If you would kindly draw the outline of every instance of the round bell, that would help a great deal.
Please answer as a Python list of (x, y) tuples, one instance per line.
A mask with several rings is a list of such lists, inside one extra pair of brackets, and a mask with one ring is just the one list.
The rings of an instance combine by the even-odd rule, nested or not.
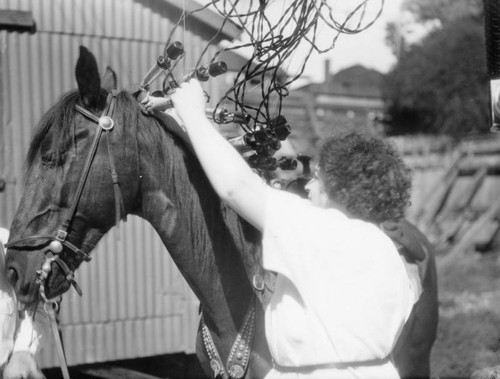
[(56, 254), (58, 254), (62, 252), (63, 248), (62, 242), (55, 240), (51, 242), (49, 246), (49, 250)]

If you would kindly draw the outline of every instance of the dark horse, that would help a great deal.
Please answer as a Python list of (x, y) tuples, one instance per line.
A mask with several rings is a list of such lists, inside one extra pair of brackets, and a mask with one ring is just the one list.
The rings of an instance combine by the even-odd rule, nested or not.
[[(65, 96), (44, 115), (31, 143), (27, 158), (27, 173), (24, 193), (11, 228), (7, 261), (7, 274), (22, 304), (32, 304), (38, 302), (40, 282), (35, 279), (46, 258), (47, 248), (56, 240), (61, 241), (63, 249), (57, 256), (66, 264), (53, 263), (44, 284), (44, 295), (49, 298), (64, 293), (70, 286), (67, 275), (76, 269), (105, 234), (126, 214), (138, 215), (148, 221), (155, 228), (179, 269), (200, 301), (205, 328), (200, 328), (197, 339), (197, 355), (206, 375), (213, 378), (214, 374), (204, 340), (204, 331), (209, 330), (222, 362), (226, 362), (247, 314), (250, 305), (256, 303), (254, 336), (245, 378), (263, 378), (271, 367), (272, 361), (264, 336), (263, 310), (259, 302), (255, 302), (255, 293), (251, 279), (260, 269), (261, 249), (259, 233), (219, 200), (207, 180), (197, 160), (176, 137), (170, 134), (162, 123), (153, 117), (144, 115), (133, 95), (125, 91), (108, 96), (108, 91), (102, 88), (95, 58), (82, 46), (75, 71), (79, 89)], [(435, 312), (435, 269), (431, 258), (416, 320), (395, 351), (395, 361), (403, 377), (429, 376), (429, 355), (435, 336), (434, 320)], [(99, 129), (96, 118), (105, 109), (114, 122), (112, 130), (102, 131), (99, 144), (93, 142)], [(95, 146), (95, 155), (88, 154)]]

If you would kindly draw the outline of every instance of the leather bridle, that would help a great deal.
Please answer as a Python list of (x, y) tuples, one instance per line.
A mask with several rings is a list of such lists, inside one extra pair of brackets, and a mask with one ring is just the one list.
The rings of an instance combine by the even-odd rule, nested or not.
[[(70, 379), (63, 347), (57, 327), (56, 314), (59, 308), (60, 296), (48, 299), (45, 293), (46, 282), (51, 270), (52, 263), (57, 263), (67, 279), (80, 295), (83, 295), (74, 277), (74, 272), (59, 255), (65, 248), (73, 253), (80, 263), (90, 261), (91, 257), (68, 240), (71, 226), (75, 218), (78, 206), (92, 166), (103, 132), (106, 138), (113, 186), (114, 190), (116, 223), (118, 223), (125, 212), (109, 138), (109, 133), (114, 129), (114, 122), (112, 118), (115, 106), (117, 93), (113, 90), (108, 96), (105, 108), (100, 117), (98, 117), (80, 105), (75, 105), (75, 110), (88, 119), (97, 124), (96, 132), (86, 159), (80, 179), (67, 215), (60, 228), (53, 234), (42, 234), (24, 237), (8, 243), (6, 248), (19, 247), (30, 241), (42, 240), (47, 246), (41, 251), (44, 253), (45, 259), (41, 269), (37, 271), (37, 281), (39, 285), (39, 292), (44, 303), (44, 307), (50, 319), (60, 363), (64, 379)], [(209, 358), (214, 377), (231, 378), (243, 378), (248, 367), (255, 325), (255, 305), (253, 301), (247, 312), (242, 326), (232, 347), (226, 365), (222, 362), (210, 332), (202, 317), (202, 330), (204, 346)]]
[(7, 243), (7, 247), (23, 246), (25, 242), (36, 240), (47, 240), (48, 246), (43, 249), (45, 260), (41, 269), (37, 271), (37, 281), (39, 285), (39, 293), (44, 303), (44, 308), (49, 318), (52, 331), (64, 379), (69, 379), (70, 377), (63, 346), (58, 328), (56, 315), (59, 309), (60, 295), (50, 299), (46, 298), (45, 289), (46, 282), (52, 267), (52, 263), (56, 263), (64, 273), (65, 277), (80, 295), (83, 295), (74, 277), (74, 271), (70, 269), (67, 263), (60, 257), (60, 253), (66, 248), (74, 254), (79, 261), (78, 263), (91, 261), (91, 257), (73, 244), (67, 240), (71, 226), (75, 218), (78, 206), (92, 166), (103, 133), (105, 133), (113, 185), (116, 210), (116, 223), (118, 223), (125, 212), (111, 148), (109, 134), (114, 128), (113, 114), (116, 103), (117, 92), (113, 91), (107, 97), (106, 106), (100, 117), (98, 117), (80, 105), (75, 105), (75, 110), (96, 124), (96, 132), (86, 159), (78, 185), (66, 218), (59, 229), (53, 234), (43, 234), (26, 237)]
[(83, 294), (74, 277), (74, 271), (70, 269), (68, 265), (59, 255), (65, 248), (73, 253), (77, 260), (81, 263), (90, 261), (91, 257), (72, 243), (68, 241), (68, 236), (70, 232), (70, 228), (75, 218), (76, 212), (94, 160), (103, 133), (105, 133), (107, 141), (108, 152), (115, 198), (116, 214), (117, 223), (124, 212), (124, 208), (113, 158), (110, 141), (108, 135), (113, 130), (114, 124), (112, 117), (116, 102), (116, 97), (117, 93), (114, 91), (107, 96), (106, 106), (100, 117), (98, 117), (80, 105), (75, 105), (75, 110), (91, 121), (97, 124), (96, 132), (86, 159), (84, 167), (74, 196), (70, 207), (67, 216), (61, 226), (54, 234), (42, 234), (24, 237), (8, 243), (5, 247), (9, 248), (22, 246), (27, 242), (37, 240), (47, 240), (48, 246), (43, 250), (45, 257), (45, 262), (41, 270), (37, 271), (37, 281), (40, 285), (40, 294), (42, 298), (46, 303), (51, 301), (45, 296), (45, 282), (51, 269), (52, 262), (57, 263), (63, 272), (65, 277), (80, 295)]

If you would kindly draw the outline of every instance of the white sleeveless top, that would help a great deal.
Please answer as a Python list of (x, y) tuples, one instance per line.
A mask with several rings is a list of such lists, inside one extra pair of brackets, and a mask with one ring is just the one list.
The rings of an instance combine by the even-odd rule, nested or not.
[[(265, 269), (279, 272), (275, 290), (265, 314), (266, 326), (266, 337), (276, 366), (266, 378), (295, 378), (299, 377), (322, 378), (399, 378), (398, 372), (389, 360), (381, 361), (389, 356), (416, 300), (404, 265), (392, 240), (373, 224), (349, 218), (338, 210), (318, 208), (300, 197), (269, 188), (263, 240), (263, 260)], [(314, 371), (306, 370), (286, 370), (280, 366), (301, 367), (327, 365)]]

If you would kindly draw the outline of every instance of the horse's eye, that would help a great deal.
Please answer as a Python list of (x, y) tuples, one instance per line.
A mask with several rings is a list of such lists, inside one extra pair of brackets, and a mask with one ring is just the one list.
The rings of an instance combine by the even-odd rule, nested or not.
[(42, 154), (41, 159), (43, 165), (47, 167), (53, 167), (60, 166), (64, 163), (66, 155), (66, 153), (59, 153), (51, 151), (46, 153)]

